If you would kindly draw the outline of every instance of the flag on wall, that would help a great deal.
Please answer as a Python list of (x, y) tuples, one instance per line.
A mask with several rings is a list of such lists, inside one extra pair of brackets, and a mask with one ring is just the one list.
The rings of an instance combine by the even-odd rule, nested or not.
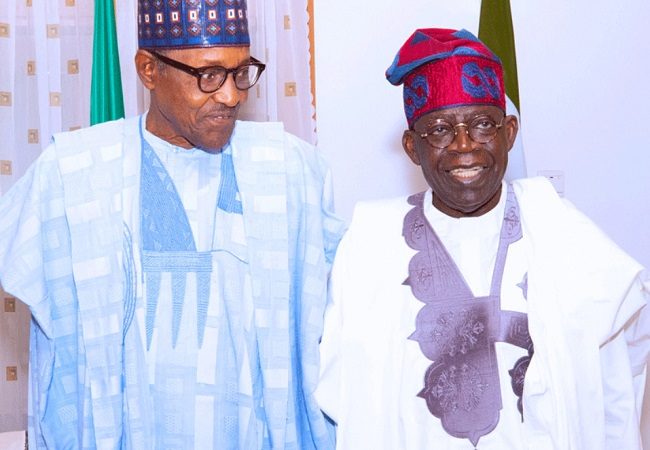
[(118, 49), (116, 34), (116, 26), (114, 6), (113, 0), (95, 0), (94, 17), (93, 59), (92, 70), (90, 117), (90, 125), (124, 117), (124, 107)]
[(518, 111), (520, 110), (516, 57), (514, 35), (510, 4), (510, 0), (482, 0), (481, 5), (479, 28), (479, 39), (487, 45), (502, 61), (504, 72), (504, 82), (507, 95), (515, 105)]
[[(510, 0), (482, 0), (481, 5), (479, 28), (479, 39), (483, 42), (501, 59), (504, 73), (504, 83), (506, 91), (506, 113), (520, 116), (520, 104), (516, 58), (514, 34), (510, 4)], [(527, 171), (522, 140), (522, 130), (521, 125), (512, 148), (508, 155), (508, 162), (505, 179), (509, 181), (527, 176)]]

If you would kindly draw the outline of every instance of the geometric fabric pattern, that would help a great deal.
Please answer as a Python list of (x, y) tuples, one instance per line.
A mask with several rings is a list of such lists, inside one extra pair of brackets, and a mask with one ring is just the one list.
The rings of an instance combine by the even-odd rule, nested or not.
[(404, 106), (409, 126), (413, 125), (418, 118), (431, 111), (464, 105), (494, 105), (505, 111), (505, 95), (503, 85), (503, 70), (499, 58), (472, 34), (466, 30), (432, 29), (417, 29), (400, 49), (391, 65), (386, 72), (386, 77), (392, 85), (404, 84)]
[(223, 46), (250, 46), (247, 15), (246, 0), (138, 0), (138, 36), (140, 48), (185, 48)]
[[(136, 208), (139, 191), (139, 152), (130, 151), (140, 144), (137, 118), (106, 123), (75, 132), (57, 134), (52, 145), (19, 183), (0, 199), (0, 249), (3, 288), (29, 305), (36, 325), (32, 329), (30, 371), (30, 448), (127, 449), (171, 447), (157, 447), (146, 371), (133, 370), (135, 361), (146, 365), (144, 358), (133, 358), (133, 349), (146, 352), (146, 338), (138, 332), (145, 315), (134, 313), (133, 294), (140, 298), (145, 291), (128, 289), (134, 280), (141, 288), (143, 263), (138, 244)], [(318, 345), (326, 301), (327, 276), (344, 225), (332, 215), (327, 166), (312, 147), (285, 133), (279, 124), (238, 122), (231, 138), (232, 154), (243, 211), (243, 224), (250, 302), (246, 323), (252, 337), (248, 363), (228, 374), (233, 379), (254, 382), (255, 403), (223, 403), (227, 417), (240, 417), (244, 409), (252, 420), (231, 435), (239, 439), (220, 445), (197, 445), (193, 448), (281, 448), (287, 450), (333, 449), (333, 430), (320, 411), (313, 395), (319, 374)], [(215, 323), (198, 297), (189, 294), (182, 301), (192, 300), (181, 320), (190, 319), (207, 334), (193, 332), (189, 341), (194, 349), (214, 340)], [(187, 293), (198, 289), (207, 260), (198, 265), (185, 264)], [(170, 423), (184, 433), (207, 439), (207, 431), (195, 421)], [(166, 372), (164, 384), (173, 391), (181, 389), (177, 380), (189, 380), (184, 373)], [(173, 269), (161, 272), (161, 292), (177, 285)], [(172, 311), (164, 318), (173, 334)], [(232, 337), (222, 326), (224, 343)], [(239, 213), (227, 213), (235, 221), (241, 221)], [(190, 413), (177, 418), (190, 420)], [(131, 241), (132, 252), (124, 252)], [(196, 399), (210, 401), (207, 395)]]

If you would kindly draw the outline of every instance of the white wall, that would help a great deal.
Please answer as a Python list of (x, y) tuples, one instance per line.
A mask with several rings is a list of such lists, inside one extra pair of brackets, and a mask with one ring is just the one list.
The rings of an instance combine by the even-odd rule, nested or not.
[[(646, 117), (650, 104), (649, 62), (650, 40), (645, 31), (650, 20), (650, 3), (645, 0), (623, 0), (616, 2), (601, 0), (546, 0), (542, 2), (511, 0), (516, 39), (522, 116), (522, 137), (529, 176), (541, 170), (562, 170), (565, 176), (565, 195), (597, 223), (621, 246), (645, 265), (650, 266), (650, 122)], [(332, 165), (338, 211), (346, 218), (350, 217), (353, 205), (357, 200), (407, 194), (424, 188), (418, 169), (407, 160), (401, 148), (401, 135), (406, 124), (402, 108), (401, 89), (388, 84), (383, 75), (398, 49), (416, 27), (434, 27), (465, 28), (477, 34), (480, 0), (411, 0), (402, 3), (386, 0), (361, 1), (330, 0), (315, 2), (316, 93), (319, 146)]]

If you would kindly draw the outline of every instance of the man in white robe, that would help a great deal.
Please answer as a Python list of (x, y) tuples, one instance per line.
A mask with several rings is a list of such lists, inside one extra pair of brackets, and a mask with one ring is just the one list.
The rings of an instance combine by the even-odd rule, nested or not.
[(54, 136), (53, 142), (14, 187), (0, 199), (0, 280), (5, 290), (23, 300), (32, 311), (30, 363), (29, 446), (34, 449), (332, 449), (332, 430), (312, 396), (318, 377), (318, 350), (329, 268), (343, 228), (332, 214), (328, 169), (313, 147), (285, 132), (281, 124), (236, 121), (239, 108), (265, 67), (250, 56), (245, 2), (198, 0), (190, 2), (140, 1), (139, 22), (140, 46), (135, 63), (142, 82), (151, 92), (151, 107), (145, 115)]
[(593, 223), (560, 198), (544, 178), (517, 180), (510, 186), (503, 181), (508, 155), (518, 129), (516, 117), (506, 115), (501, 63), (488, 48), (465, 30), (420, 29), (406, 41), (386, 74), (392, 84), (404, 84), (404, 104), (409, 127), (403, 138), (405, 152), (422, 170), (431, 190), (407, 198), (359, 203), (336, 255), (321, 350), (321, 379), (316, 395), (321, 408), (337, 425), (338, 450), (503, 449), (641, 449), (639, 418), (650, 336), (647, 303), (648, 291), (643, 287), (641, 267), (606, 237)]

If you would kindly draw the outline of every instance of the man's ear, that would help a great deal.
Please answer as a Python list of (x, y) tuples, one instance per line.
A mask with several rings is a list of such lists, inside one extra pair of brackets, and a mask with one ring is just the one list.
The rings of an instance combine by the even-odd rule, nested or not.
[(156, 77), (158, 73), (157, 64), (155, 57), (145, 50), (140, 49), (136, 52), (135, 61), (136, 70), (141, 81), (148, 90), (153, 90), (155, 86)]
[(419, 156), (415, 148), (415, 140), (416, 136), (413, 134), (416, 132), (406, 129), (403, 134), (402, 141), (403, 148), (405, 152), (409, 157), (414, 164), (420, 165)]
[(505, 121), (504, 126), (506, 137), (507, 148), (509, 152), (514, 144), (518, 131), (519, 126), (518, 125), (518, 120), (516, 116), (512, 115), (507, 115), (504, 120)]

